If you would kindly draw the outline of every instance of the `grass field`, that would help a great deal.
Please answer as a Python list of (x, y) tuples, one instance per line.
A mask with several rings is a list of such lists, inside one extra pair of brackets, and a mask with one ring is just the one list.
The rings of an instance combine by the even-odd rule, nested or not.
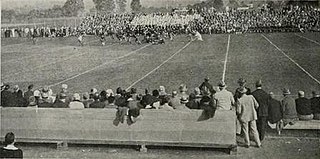
[(309, 98), (312, 90), (320, 90), (320, 33), (275, 33), (271, 34), (253, 34), (229, 35), (225, 34), (211, 35), (203, 35), (204, 42), (197, 41), (189, 42), (185, 36), (179, 36), (163, 45), (149, 45), (121, 44), (110, 39), (105, 46), (100, 46), (99, 38), (93, 37), (85, 37), (86, 45), (82, 47), (78, 46), (76, 37), (48, 39), (39, 39), (37, 44), (33, 45), (28, 39), (16, 38), (1, 39), (1, 79), (3, 83), (18, 84), (24, 91), (28, 85), (33, 83), (38, 88), (49, 84), (54, 92), (58, 91), (62, 83), (68, 84), (70, 92), (85, 92), (94, 87), (100, 90), (108, 88), (115, 89), (119, 86), (123, 88), (136, 87), (139, 92), (143, 92), (144, 88), (155, 89), (162, 85), (166, 86), (168, 93), (177, 88), (180, 84), (185, 83), (191, 89), (200, 85), (205, 77), (210, 77), (210, 82), (214, 85), (224, 77), (230, 91), (234, 91), (237, 86), (237, 79), (241, 77), (247, 79), (249, 88), (254, 89), (255, 80), (262, 79), (265, 90), (274, 92), (280, 97), (282, 88), (287, 87), (295, 94), (300, 90), (304, 90)]

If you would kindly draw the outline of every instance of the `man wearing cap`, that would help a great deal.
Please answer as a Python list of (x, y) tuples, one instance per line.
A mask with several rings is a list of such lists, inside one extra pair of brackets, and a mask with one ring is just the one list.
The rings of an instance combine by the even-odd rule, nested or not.
[(73, 96), (73, 101), (69, 103), (69, 108), (74, 109), (84, 109), (84, 105), (80, 100), (80, 95), (77, 93), (76, 92)]
[(249, 148), (250, 144), (249, 133), (252, 134), (257, 145), (257, 147), (261, 147), (261, 142), (259, 138), (259, 134), (257, 130), (256, 121), (258, 119), (256, 110), (259, 106), (259, 105), (255, 98), (251, 95), (246, 95), (246, 91), (247, 91), (245, 87), (243, 87), (239, 89), (240, 97), (237, 101), (236, 104), (236, 110), (239, 121), (240, 120), (242, 132), (244, 133), (245, 143), (246, 143), (246, 147)]
[(215, 101), (217, 110), (231, 110), (233, 105), (235, 104), (235, 101), (233, 95), (230, 91), (226, 90), (226, 85), (224, 81), (220, 81), (218, 85), (220, 91), (216, 92), (213, 96), (213, 98)]
[(252, 92), (252, 94), (259, 104), (259, 106), (257, 110), (258, 116), (257, 124), (257, 128), (259, 133), (260, 140), (262, 141), (264, 138), (267, 125), (268, 112), (270, 103), (270, 97), (262, 88), (262, 84), (261, 80), (260, 80), (256, 82), (256, 90)]
[(247, 90), (246, 94), (249, 95), (251, 94), (251, 92), (250, 88), (246, 87), (246, 80), (242, 78), (241, 77), (238, 81), (239, 87), (236, 89), (234, 97), (236, 101), (237, 100), (241, 94), (239, 91), (239, 90), (241, 87), (245, 87)]
[(209, 95), (212, 95), (216, 93), (216, 92), (213, 88), (213, 87), (209, 82), (209, 78), (205, 78), (203, 83), (199, 86), (200, 91), (201, 89), (202, 95), (204, 91), (205, 92), (209, 93)]
[(297, 119), (296, 105), (295, 101), (290, 95), (291, 93), (289, 89), (284, 89), (283, 92), (284, 97), (281, 101), (282, 112), (283, 118), (283, 126), (282, 124), (281, 129), (288, 124), (292, 125), (295, 124), (295, 123)]
[(305, 98), (305, 95), (303, 91), (298, 91), (298, 98), (295, 100), (296, 104), (297, 113), (300, 120), (312, 120), (313, 118), (312, 110), (311, 108), (311, 104), (309, 99)]
[(320, 120), (320, 93), (316, 91), (313, 91), (312, 93), (313, 97), (310, 99), (311, 103), (312, 112), (314, 116), (315, 121), (316, 120)]

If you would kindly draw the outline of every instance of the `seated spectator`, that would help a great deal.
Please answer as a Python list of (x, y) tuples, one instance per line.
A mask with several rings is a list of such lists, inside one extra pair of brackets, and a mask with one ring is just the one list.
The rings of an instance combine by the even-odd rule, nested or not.
[(170, 98), (167, 96), (165, 97), (164, 97), (160, 106), (159, 109), (171, 111), (175, 110), (172, 108), (174, 107), (169, 106), (169, 102)]
[(30, 96), (28, 102), (28, 107), (38, 107), (36, 99), (34, 96)]
[(117, 108), (117, 106), (115, 104), (115, 97), (113, 96), (109, 96), (108, 99), (108, 104), (104, 107), (107, 108)]
[(196, 99), (196, 95), (193, 93), (192, 92), (189, 96), (189, 101), (186, 105), (188, 108), (193, 109), (199, 109), (199, 104)]
[(164, 102), (161, 100), (165, 100), (163, 99), (168, 96), (168, 93), (167, 95), (166, 90), (164, 86), (160, 86), (159, 89), (159, 95), (160, 103)]
[(114, 96), (114, 93), (112, 89), (108, 89), (106, 90), (107, 96), (107, 98), (111, 96)]
[(0, 158), (20, 158), (22, 159), (23, 157), (23, 151), (20, 149), (16, 147), (15, 147), (14, 143), (15, 145), (15, 136), (12, 132), (5, 134), (5, 139), (4, 144), (7, 146), (0, 148)]
[(151, 94), (150, 94), (148, 89), (145, 89), (145, 94), (146, 95), (142, 96), (141, 102), (140, 102), (144, 109), (145, 108), (146, 108), (147, 105), (151, 105), (152, 103), (152, 98), (153, 98)]
[(34, 92), (33, 89), (34, 85), (32, 84), (28, 86), (28, 92), (27, 90), (24, 94), (24, 98), (27, 100), (30, 100), (28, 99), (32, 96), (34, 96)]
[(46, 97), (47, 95), (47, 102), (52, 103), (53, 104), (55, 100), (55, 99), (52, 95), (52, 91), (48, 86), (46, 86), (44, 87), (43, 88), (41, 91), (43, 92), (41, 92), (42, 96), (44, 93)]
[(189, 102), (187, 97), (183, 96), (180, 100), (180, 104), (175, 107), (176, 110), (189, 110), (189, 108), (185, 105)]
[(305, 95), (303, 91), (299, 91), (298, 93), (298, 97), (295, 101), (296, 105), (297, 113), (300, 120), (312, 120), (313, 118), (312, 110), (311, 108), (311, 104), (309, 99), (305, 98)]
[(89, 105), (94, 102), (94, 100), (90, 98), (90, 96), (88, 92), (86, 92), (83, 94), (83, 98), (82, 103), (83, 103), (85, 108), (89, 108)]
[(207, 119), (208, 118), (212, 118), (214, 116), (216, 108), (215, 105), (214, 100), (212, 98), (211, 99), (209, 95), (205, 95), (201, 98), (200, 102), (199, 107), (205, 111), (203, 112)]
[(104, 108), (105, 107), (105, 103), (101, 102), (100, 102), (99, 98), (100, 99), (99, 93), (97, 92), (96, 92), (93, 97), (94, 101), (94, 102), (89, 105), (89, 108)]
[(160, 103), (159, 95), (159, 91), (158, 90), (154, 90), (152, 91), (151, 106), (150, 104), (151, 108), (158, 109), (159, 109)]
[(42, 93), (42, 97), (39, 101), (38, 106), (40, 108), (53, 108), (53, 104), (50, 102), (52, 102), (51, 98), (50, 100), (49, 97), (48, 93)]
[(180, 105), (180, 99), (177, 95), (177, 91), (173, 91), (172, 94), (171, 98), (169, 102), (169, 105), (175, 109), (176, 109), (177, 106)]
[(84, 109), (85, 108), (84, 105), (80, 100), (81, 97), (80, 96), (78, 93), (75, 93), (73, 96), (73, 101), (69, 103), (69, 108), (74, 109)]
[(196, 99), (196, 100), (199, 104), (202, 97), (201, 92), (201, 91), (197, 86), (194, 90), (194, 92)]
[(214, 94), (213, 98), (216, 102), (217, 110), (231, 110), (233, 105), (235, 104), (235, 101), (233, 96), (232, 93), (227, 90), (226, 89), (226, 85), (224, 81), (220, 81), (218, 85), (220, 91), (219, 91)]
[(199, 86), (199, 90), (200, 89), (202, 93), (201, 93), (202, 95), (204, 91), (210, 94), (209, 95), (209, 96), (215, 94), (216, 92), (213, 87), (209, 82), (209, 78), (207, 78), (209, 77), (205, 78), (203, 83)]
[(98, 91), (96, 88), (92, 88), (90, 91), (90, 95), (89, 93), (90, 97), (88, 98), (93, 99), (94, 99), (95, 93), (99, 92)]
[(65, 93), (60, 93), (58, 99), (57, 98), (53, 104), (53, 108), (66, 108), (70, 107), (67, 105), (69, 105), (66, 100), (67, 96)]
[(179, 99), (184, 98), (188, 99), (189, 97), (188, 93), (187, 95), (187, 90), (188, 90), (186, 85), (185, 84), (181, 84), (179, 87), (179, 91), (178, 95)]
[(39, 90), (35, 90), (34, 92), (34, 96), (36, 100), (37, 106), (39, 104), (41, 97), (41, 92)]
[[(119, 92), (117, 93), (117, 97), (115, 97), (115, 105), (117, 105), (118, 107), (127, 107), (127, 98), (126, 98), (126, 91), (125, 90), (123, 90), (119, 87), (120, 88), (119, 91), (120, 91), (120, 89), (121, 89), (122, 92)], [(118, 94), (119, 93), (119, 94)]]
[(316, 120), (320, 120), (320, 93), (315, 91), (312, 92), (313, 97), (311, 99), (311, 106), (315, 121)]
[(10, 85), (6, 84), (2, 87), (4, 87), (2, 91), (1, 92), (1, 106), (5, 107), (9, 107), (13, 106), (13, 97), (12, 92), (8, 89), (10, 89)]
[(28, 101), (23, 97), (23, 93), (20, 89), (16, 94), (16, 105), (14, 106), (19, 107), (27, 107), (28, 105)]
[(290, 95), (291, 93), (289, 89), (284, 89), (283, 92), (284, 97), (281, 101), (281, 106), (283, 118), (283, 123), (281, 125), (280, 130), (280, 134), (282, 129), (282, 128), (288, 124), (293, 125), (294, 125), (298, 118), (296, 109), (296, 105), (295, 101)]
[(18, 98), (20, 98), (18, 94), (22, 94), (22, 92), (19, 87), (18, 85), (14, 85), (13, 87), (12, 98), (12, 106), (15, 107), (20, 107), (19, 103), (20, 104), (19, 102), (18, 104)]
[(273, 92), (270, 92), (269, 95), (270, 95), (269, 106), (268, 121), (272, 124), (276, 124), (276, 128), (279, 135), (280, 135), (280, 127), (282, 116), (281, 105), (280, 101), (279, 101), (275, 99), (274, 100), (274, 96)]
[(108, 103), (107, 98), (107, 92), (104, 90), (100, 92), (100, 101), (106, 104), (108, 104), (107, 101)]

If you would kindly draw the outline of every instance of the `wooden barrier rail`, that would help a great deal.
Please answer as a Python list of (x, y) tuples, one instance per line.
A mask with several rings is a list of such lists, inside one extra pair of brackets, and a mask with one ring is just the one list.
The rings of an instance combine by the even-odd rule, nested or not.
[(226, 148), (230, 150), (230, 153), (237, 151), (235, 126), (236, 116), (234, 111), (216, 111), (215, 115), (212, 119), (202, 120), (202, 110), (180, 111), (148, 110), (141, 110), (141, 118), (134, 124), (121, 123), (117, 126), (114, 125), (116, 110), (112, 109), (86, 109), (82, 110), (39, 108), (0, 108), (0, 115), (1, 113), (0, 124), (1, 128), (0, 135), (2, 139), (7, 132), (14, 132), (18, 142), (34, 142), (47, 143), (54, 142), (61, 143), (102, 144), (114, 144), (141, 145), (143, 150), (148, 145), (178, 146), (199, 147), (203, 147)]

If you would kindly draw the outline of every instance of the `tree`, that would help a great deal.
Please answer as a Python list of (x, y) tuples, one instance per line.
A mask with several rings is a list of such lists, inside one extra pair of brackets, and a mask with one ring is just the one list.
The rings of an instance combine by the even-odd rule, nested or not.
[(112, 13), (115, 7), (114, 0), (93, 0), (94, 3), (97, 11), (101, 13)]
[(141, 5), (140, 0), (132, 0), (131, 4), (131, 8), (133, 12), (139, 12), (140, 11), (142, 6)]
[(64, 5), (63, 8), (65, 17), (66, 16), (77, 16), (81, 13), (84, 12), (84, 4), (83, 0), (67, 0)]

